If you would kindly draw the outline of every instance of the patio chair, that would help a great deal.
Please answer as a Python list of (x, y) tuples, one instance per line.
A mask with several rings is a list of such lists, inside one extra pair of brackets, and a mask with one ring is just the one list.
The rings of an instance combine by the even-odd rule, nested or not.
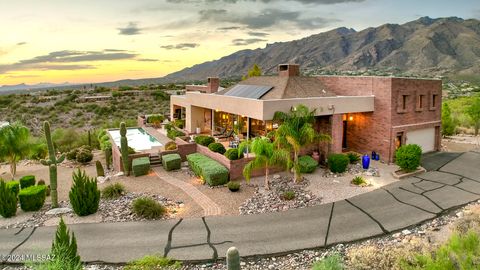
[(218, 139), (227, 139), (233, 136), (234, 132), (234, 130), (232, 130), (223, 135), (219, 136), (214, 136)]
[(213, 135), (214, 137), (216, 136), (220, 136), (225, 135), (225, 133), (227, 129), (225, 127), (221, 127), (219, 132), (218, 133), (214, 133)]

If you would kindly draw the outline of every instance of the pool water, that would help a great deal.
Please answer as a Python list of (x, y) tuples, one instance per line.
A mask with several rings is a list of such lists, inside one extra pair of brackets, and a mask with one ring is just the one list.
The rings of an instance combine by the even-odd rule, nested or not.
[[(128, 146), (132, 148), (137, 151), (149, 150), (153, 147), (163, 146), (158, 140), (149, 134), (142, 128), (131, 128), (127, 129), (127, 133), (126, 135), (128, 143)], [(109, 133), (118, 147), (121, 145), (121, 141), (120, 130), (108, 130)]]

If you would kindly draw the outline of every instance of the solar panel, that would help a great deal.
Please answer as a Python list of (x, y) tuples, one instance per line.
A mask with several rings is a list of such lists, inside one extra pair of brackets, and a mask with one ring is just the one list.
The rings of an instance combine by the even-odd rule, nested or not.
[(236, 85), (231, 89), (223, 95), (230, 96), (232, 96), (245, 98), (258, 99), (260, 98), (267, 93), (274, 87), (272, 86), (271, 86), (249, 85)]

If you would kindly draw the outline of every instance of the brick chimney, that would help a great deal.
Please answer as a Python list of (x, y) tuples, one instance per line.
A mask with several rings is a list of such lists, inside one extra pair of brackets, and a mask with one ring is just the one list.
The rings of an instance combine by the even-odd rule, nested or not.
[(209, 77), (207, 80), (207, 93), (214, 93), (218, 91), (220, 84), (220, 79), (217, 77)]
[(287, 77), (296, 76), (300, 76), (300, 65), (296, 64), (280, 64), (278, 67), (278, 73), (280, 77)]

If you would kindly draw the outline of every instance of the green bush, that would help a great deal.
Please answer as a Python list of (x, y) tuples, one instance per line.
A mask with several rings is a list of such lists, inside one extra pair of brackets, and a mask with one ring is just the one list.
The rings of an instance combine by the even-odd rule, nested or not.
[(36, 211), (40, 210), (43, 206), (45, 201), (47, 187), (43, 185), (39, 185), (41, 186), (31, 186), (27, 188), (22, 188), (20, 191), (18, 196), (19, 198), (21, 209), (25, 211)]
[(133, 159), (132, 164), (132, 170), (135, 177), (136, 177), (148, 174), (150, 170), (150, 159), (147, 157), (143, 157), (139, 158)]
[(177, 144), (175, 142), (171, 141), (170, 141), (166, 143), (165, 146), (165, 150), (167, 150), (168, 151), (177, 149)]
[(54, 258), (53, 260), (61, 259), (63, 264), (61, 269), (72, 270), (80, 270), (84, 267), (82, 267), (81, 259), (77, 251), (77, 244), (75, 236), (73, 232), (70, 238), (70, 232), (67, 228), (62, 217), (58, 226), (52, 246), (51, 253)]
[(154, 114), (156, 115), (152, 115), (148, 116), (147, 121), (147, 123), (158, 124), (159, 124), (165, 120), (164, 116), (159, 114)]
[(68, 152), (67, 151), (66, 158), (69, 160), (75, 161), (76, 160), (77, 152), (78, 154), (78, 149), (76, 148), (74, 149), (73, 149)]
[(244, 155), (242, 152), (239, 157), (238, 153), (238, 149), (236, 148), (231, 148), (227, 150), (224, 155), (230, 160), (236, 160), (240, 159), (244, 157)]
[(15, 197), (16, 195), (17, 197), (20, 190), (20, 185), (19, 181), (15, 181), (11, 180), (13, 181), (6, 182), (6, 187), (8, 188), (15, 193)]
[(120, 183), (112, 183), (114, 184), (110, 184), (103, 188), (102, 193), (102, 197), (108, 199), (114, 199), (118, 198), (124, 194), (126, 190), (124, 186)]
[(177, 170), (181, 168), (181, 158), (179, 154), (170, 154), (166, 155), (163, 155), (162, 158), (162, 164), (164, 168), (166, 171)]
[(19, 181), (21, 189), (36, 185), (35, 184), (35, 176), (31, 175), (27, 175), (22, 177), (21, 177)]
[(326, 257), (320, 261), (313, 264), (312, 269), (313, 270), (343, 270), (344, 268), (343, 261), (340, 255), (338, 254), (334, 254), (327, 257)]
[(396, 154), (396, 163), (403, 171), (408, 172), (414, 171), (419, 167), (422, 153), (422, 151), (421, 147), (415, 144), (410, 144), (408, 145), (404, 145), (397, 149)]
[(172, 129), (167, 129), (167, 137), (173, 140), (174, 139), (177, 137), (184, 136), (185, 136), (185, 133), (178, 130), (174, 128), (170, 128)]
[(356, 176), (352, 179), (351, 183), (358, 186), (364, 186), (368, 185), (367, 181), (363, 178), (365, 177), (360, 176)]
[(224, 148), (223, 144), (219, 143), (212, 143), (208, 145), (208, 147), (211, 151), (222, 154), (223, 155), (226, 151), (225, 146)]
[(400, 261), (401, 269), (411, 270), (418, 269), (472, 269), (479, 269), (480, 247), (480, 238), (478, 234), (470, 230), (466, 235), (461, 235), (454, 233), (445, 244), (441, 245), (438, 249), (431, 253), (421, 254), (416, 254), (413, 261), (407, 261), (404, 259)]
[(132, 204), (132, 209), (135, 214), (140, 217), (148, 219), (153, 219), (160, 218), (166, 211), (165, 207), (156, 201), (154, 199), (145, 197), (141, 197), (134, 200)]
[(85, 172), (78, 169), (77, 171), (73, 173), (73, 185), (70, 190), (69, 195), (70, 203), (75, 213), (80, 216), (86, 216), (97, 212), (99, 205), (100, 195), (100, 191), (97, 186), (97, 183), (95, 179), (87, 176)]
[(283, 199), (286, 200), (293, 200), (295, 198), (295, 194), (294, 191), (290, 190), (286, 190), (288, 191), (284, 191), (282, 195)]
[(81, 163), (84, 164), (85, 164), (93, 160), (93, 154), (91, 150), (86, 147), (81, 147), (80, 149), (79, 147), (76, 157), (76, 161)]
[(349, 152), (348, 151), (347, 156), (349, 160), (350, 164), (354, 164), (359, 162), (361, 158), (359, 154), (353, 152)]
[(196, 143), (201, 145), (204, 146), (208, 147), (210, 144), (215, 142), (215, 139), (213, 137), (205, 135), (199, 135), (201, 136), (196, 136), (194, 139)]
[(166, 257), (155, 256), (149, 255), (137, 260), (128, 263), (124, 268), (124, 270), (150, 270), (179, 269), (182, 267), (182, 263), (171, 259)]
[(328, 158), (328, 166), (331, 172), (336, 173), (342, 173), (346, 171), (347, 167), (350, 162), (349, 158), (346, 155), (342, 154), (330, 154)]
[(211, 186), (223, 185), (228, 182), (229, 177), (229, 173), (228, 169), (216, 161), (203, 155), (198, 153), (187, 155), (187, 159), (190, 167), (195, 174)]
[(5, 218), (8, 218), (16, 215), (17, 207), (17, 197), (15, 191), (13, 191), (11, 187), (8, 186), (8, 183), (6, 183), (2, 180), (0, 180), (0, 215)]
[(231, 181), (227, 183), (227, 186), (230, 191), (235, 192), (239, 190), (241, 185), (240, 184), (240, 183), (232, 181)]
[(303, 173), (313, 173), (318, 166), (318, 162), (310, 156), (302, 156), (298, 159), (300, 167), (300, 172)]

